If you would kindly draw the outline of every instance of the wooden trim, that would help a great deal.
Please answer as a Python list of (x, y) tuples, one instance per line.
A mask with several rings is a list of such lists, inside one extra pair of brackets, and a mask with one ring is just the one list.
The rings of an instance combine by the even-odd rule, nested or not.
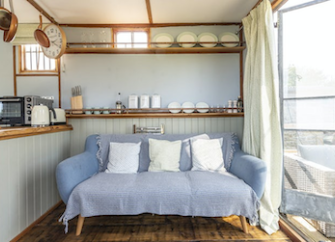
[(294, 242), (305, 242), (306, 240), (304, 239), (296, 232), (284, 221), (281, 219), (280, 218), (279, 223), (280, 229)]
[(59, 23), (52, 17), (38, 4), (33, 0), (27, 0), (32, 6), (44, 16), (51, 22), (54, 24), (59, 25)]
[(82, 217), (79, 213), (78, 219), (76, 231), (76, 236), (79, 236), (81, 233), (83, 226), (85, 218), (86, 217)]
[(240, 47), (214, 47), (208, 48), (202, 47), (184, 48), (180, 47), (160, 48), (67, 48), (64, 54), (99, 54), (97, 53), (104, 54), (179, 54), (186, 53), (184, 54), (195, 53), (239, 53), (245, 49), (245, 45)]
[[(239, 54), (239, 58), (240, 74), (240, 95), (242, 100), (243, 100), (244, 94), (243, 90), (244, 76), (244, 53), (242, 50)], [(243, 43), (243, 31), (242, 29), (239, 33), (239, 38), (241, 43)], [(242, 28), (242, 25), (241, 26)]]
[(247, 219), (243, 216), (239, 216), (241, 224), (242, 230), (245, 232), (243, 233), (249, 234), (248, 226), (246, 220)]
[(67, 118), (82, 119), (91, 119), (91, 118), (95, 119), (118, 118), (116, 119), (123, 118), (209, 118), (214, 117), (212, 118), (221, 117), (243, 117), (245, 113), (175, 113), (177, 114), (169, 113), (125, 113), (121, 114), (67, 114), (66, 116)]
[(57, 59), (58, 75), (58, 91), (59, 105), (58, 103), (60, 109), (61, 107), (61, 75), (60, 71), (61, 67), (61, 58), (59, 58)]
[(14, 96), (17, 96), (17, 80), (16, 75), (17, 77), (16, 72), (16, 48), (17, 47), (13, 46), (13, 78), (14, 92)]
[(273, 0), (272, 4), (271, 2), (273, 12), (275, 12), (279, 10), (287, 1), (288, 3), (288, 0)]
[(84, 28), (82, 27), (91, 28), (144, 28), (165, 27), (170, 27), (191, 26), (212, 26), (239, 25), (242, 23), (240, 22), (225, 22), (227, 23), (221, 22), (209, 22), (207, 23), (201, 22), (197, 23), (151, 23), (153, 24), (147, 23), (143, 23), (135, 24), (137, 23), (129, 24), (69, 24), (71, 23), (65, 24), (58, 24), (62, 27), (69, 27)]
[(58, 76), (57, 72), (56, 74), (48, 74), (44, 73), (46, 74), (41, 73), (41, 74), (32, 73), (30, 74), (27, 73), (23, 74), (17, 74), (16, 76), (22, 77), (33, 76)]
[(22, 127), (3, 127), (0, 131), (0, 140), (4, 140), (18, 138), (37, 135), (59, 132), (74, 130), (73, 129), (72, 125), (54, 125), (56, 126), (38, 127), (28, 127), (30, 126), (25, 127), (21, 126)]
[(148, 18), (150, 24), (154, 24), (153, 23), (152, 13), (150, 0), (145, 0), (146, 2), (146, 6), (147, 10)]
[(60, 201), (57, 203), (47, 211), (40, 217), (25, 229), (19, 234), (10, 241), (11, 242), (15, 242), (17, 241), (25, 235), (30, 232), (31, 229), (38, 224), (44, 219), (52, 212), (61, 205), (62, 205), (63, 201)]

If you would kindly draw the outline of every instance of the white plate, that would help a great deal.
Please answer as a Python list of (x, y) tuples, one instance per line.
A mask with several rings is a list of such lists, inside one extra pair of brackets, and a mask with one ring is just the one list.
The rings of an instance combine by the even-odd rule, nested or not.
[[(198, 42), (218, 42), (218, 40), (217, 36), (211, 33), (205, 32), (207, 33), (203, 33), (198, 36)], [(213, 47), (217, 45), (217, 43), (203, 43), (205, 44), (200, 43), (201, 46), (206, 47)]]
[(207, 103), (203, 102), (198, 102), (196, 105), (197, 111), (200, 113), (205, 113), (209, 111), (209, 109), (198, 109), (201, 108), (209, 108), (209, 105)]
[(194, 111), (194, 109), (195, 105), (191, 102), (185, 102), (182, 104), (182, 108), (194, 108), (192, 109), (183, 110), (184, 113), (193, 113)]
[(174, 40), (173, 36), (167, 33), (161, 33), (156, 35), (155, 35), (153, 39), (153, 42), (170, 42), (172, 43), (157, 44), (153, 44), (157, 47), (162, 48), (167, 48), (171, 46)]
[(170, 110), (170, 109), (174, 108), (172, 109), (177, 108), (181, 108), (181, 107), (180, 103), (176, 102), (173, 102), (168, 105), (168, 106), (170, 112), (173, 113), (178, 113), (182, 110), (178, 109), (180, 110)]
[(184, 32), (180, 34), (179, 34), (177, 38), (177, 42), (196, 42), (194, 43), (187, 43), (183, 44), (179, 43), (180, 46), (183, 47), (187, 48), (195, 46), (195, 45), (197, 41), (197, 37), (194, 33), (190, 32)]
[[(235, 34), (230, 32), (226, 32), (221, 34), (220, 33), (219, 40), (221, 42), (228, 41), (227, 42), (239, 41), (239, 37)], [(230, 47), (234, 47), (238, 45), (236, 42), (236, 44), (232, 43), (220, 43), (223, 45), (221, 46)]]

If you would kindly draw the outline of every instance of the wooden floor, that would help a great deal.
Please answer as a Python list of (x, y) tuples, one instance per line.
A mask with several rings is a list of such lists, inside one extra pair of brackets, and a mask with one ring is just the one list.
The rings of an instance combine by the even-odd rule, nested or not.
[(72, 242), (84, 241), (91, 242), (116, 241), (217, 241), (251, 241), (256, 242), (260, 241), (279, 242), (291, 241), (284, 233), (280, 231), (270, 236), (257, 227), (249, 226), (249, 234), (246, 234), (241, 230), (239, 217), (235, 216), (229, 217), (224, 220), (221, 218), (210, 218), (194, 217), (196, 218), (177, 216), (162, 216), (147, 214), (136, 216), (105, 216), (86, 218), (81, 236), (75, 236), (77, 217), (69, 222), (69, 230), (68, 234), (64, 234), (64, 225), (57, 221), (65, 209), (65, 205), (61, 205), (49, 215), (39, 224), (35, 226), (32, 230), (19, 240), (21, 242)]

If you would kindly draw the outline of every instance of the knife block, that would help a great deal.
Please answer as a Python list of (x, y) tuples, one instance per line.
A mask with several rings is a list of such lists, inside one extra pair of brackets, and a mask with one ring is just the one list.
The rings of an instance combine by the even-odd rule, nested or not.
[[(74, 96), (76, 97), (71, 97), (71, 109), (83, 109), (83, 103), (82, 96)], [(74, 111), (72, 113), (77, 114), (81, 114), (84, 112), (82, 111)]]

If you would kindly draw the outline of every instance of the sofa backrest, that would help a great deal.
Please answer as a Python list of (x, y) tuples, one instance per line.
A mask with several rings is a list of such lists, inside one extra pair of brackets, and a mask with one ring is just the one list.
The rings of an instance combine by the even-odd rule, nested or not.
[[(212, 134), (166, 134), (162, 135), (148, 134), (103, 134), (96, 136), (98, 147), (97, 157), (100, 163), (100, 171), (104, 171), (106, 168), (108, 163), (109, 145), (110, 142), (132, 143), (136, 143), (141, 142), (141, 148), (139, 158), (139, 172), (148, 171), (150, 161), (149, 154), (149, 138), (153, 139), (173, 141), (182, 140), (182, 145), (180, 157), (180, 171), (188, 171), (192, 168), (191, 145), (190, 139), (193, 138), (214, 139), (223, 137), (223, 143), (222, 148), (223, 154), (223, 158), (225, 162), (225, 168), (229, 171), (232, 159), (234, 154), (239, 148), (239, 144), (238, 137), (233, 133), (214, 133)], [(87, 150), (90, 147), (86, 147)]]
[(328, 168), (333, 169), (335, 170), (335, 145), (299, 145), (298, 148), (301, 157), (306, 160), (314, 162), (320, 165), (322, 165)]

